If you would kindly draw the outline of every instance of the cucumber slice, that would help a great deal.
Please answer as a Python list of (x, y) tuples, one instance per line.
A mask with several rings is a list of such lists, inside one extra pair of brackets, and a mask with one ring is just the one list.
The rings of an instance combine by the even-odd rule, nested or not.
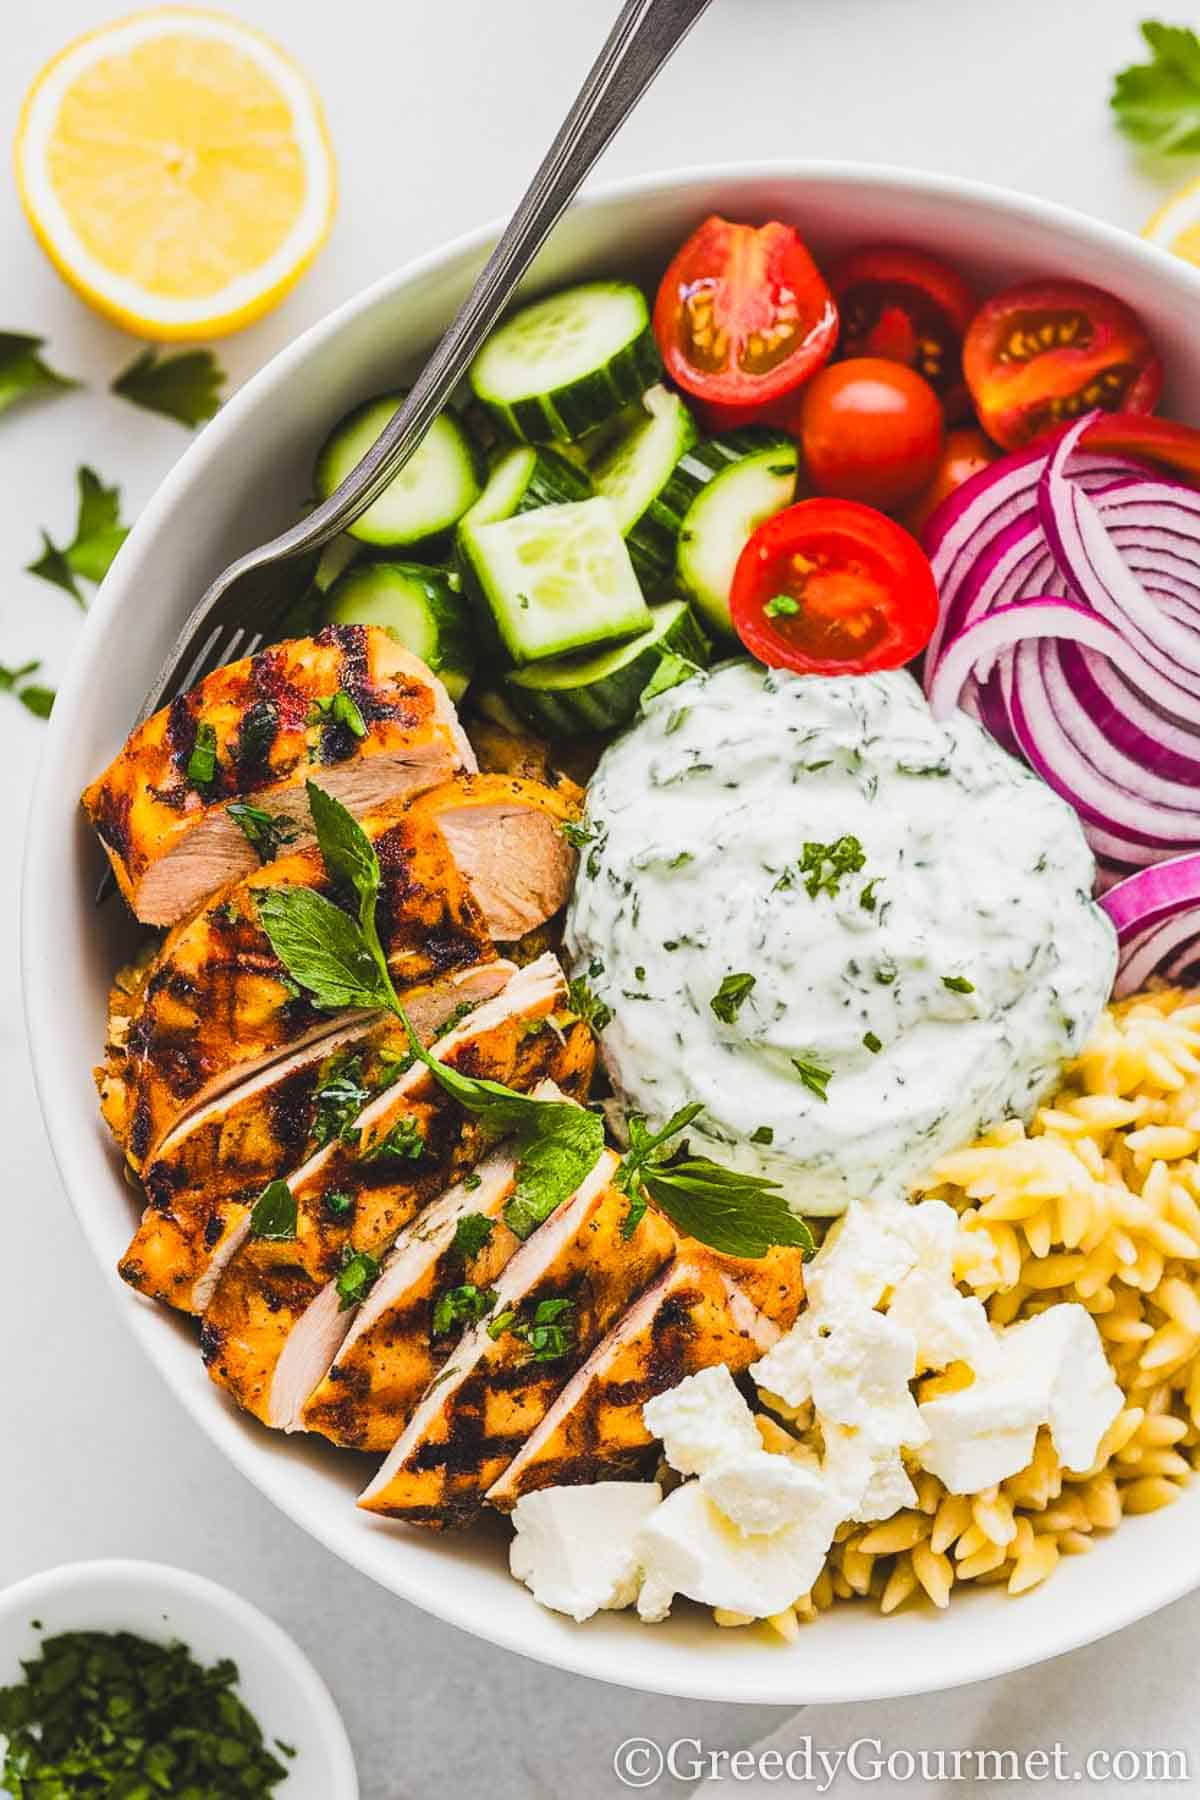
[(474, 635), (468, 607), (462, 596), (457, 574), (423, 565), (393, 561), (368, 561), (353, 567), (336, 582), (327, 599), (327, 618), (330, 623), (374, 625), (387, 629), (402, 645), (424, 661), (442, 679), (453, 700), (458, 701), (467, 689), (475, 663)]
[(709, 645), (689, 605), (678, 599), (650, 608), (651, 627), (623, 645), (585, 657), (564, 658), (511, 672), (506, 678), (506, 692), (516, 710), (536, 729), (562, 735), (615, 729), (627, 724), (637, 713), (640, 697), (668, 652), (703, 666), (708, 662)]
[(674, 567), (681, 517), (675, 509), (659, 502), (680, 459), (697, 442), (698, 432), (689, 410), (679, 397), (658, 384), (643, 396), (643, 414), (636, 426), (595, 466), (593, 477), (596, 489), (611, 499), (640, 581), (651, 590), (666, 580)]
[(457, 546), (473, 578), (472, 591), (481, 595), (504, 648), (514, 663), (524, 664), (632, 636), (649, 624), (649, 614), (609, 500), (600, 496), (586, 501), (539, 508), (491, 523), (462, 525)]
[(543, 447), (519, 446), (508, 451), (495, 465), (480, 496), (464, 516), (461, 525), (491, 523), (541, 506), (568, 503), (590, 498), (594, 491), (592, 481), (585, 471), (554, 451)]
[[(475, 450), (457, 418), (449, 410), (437, 418), (416, 453), (373, 504), (348, 530), (353, 539), (386, 547), (415, 545), (450, 529), (479, 496), (481, 472)], [(314, 477), (317, 494), (324, 500), (345, 479), (382, 432), (405, 397), (401, 391), (376, 397), (359, 407), (336, 426), (318, 456)]]
[(683, 516), (678, 541), (677, 572), (680, 583), (699, 608), (708, 626), (726, 637), (734, 636), (728, 606), (735, 565), (748, 539), (764, 520), (788, 505), (794, 499), (798, 469), (798, 448), (793, 439), (749, 430), (697, 446), (682, 459), (662, 503), (668, 507), (679, 502), (691, 484), (694, 493)]
[(475, 395), (513, 436), (529, 441), (577, 439), (638, 396), (662, 372), (646, 302), (640, 290), (628, 282), (600, 281), (568, 289), (523, 307), (495, 331), (473, 363), (468, 376)]
[(337, 580), (362, 552), (361, 546), (344, 531), (331, 540), (322, 551), (313, 576), (313, 584), (321, 594), (327, 594)]

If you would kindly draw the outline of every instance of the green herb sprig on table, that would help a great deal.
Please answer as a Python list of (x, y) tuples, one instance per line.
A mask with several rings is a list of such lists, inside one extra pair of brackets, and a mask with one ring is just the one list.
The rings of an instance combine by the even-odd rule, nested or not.
[(38, 1656), (22, 1664), (24, 1681), (0, 1690), (0, 1737), (7, 1738), (0, 1788), (14, 1800), (69, 1800), (73, 1796), (209, 1796), (241, 1800), (272, 1793), (289, 1771), (266, 1747), (259, 1724), (236, 1694), (237, 1666), (227, 1658), (205, 1669), (182, 1644), (158, 1644), (129, 1633), (76, 1631), (45, 1638)]
[(61, 588), (82, 607), (87, 603), (77, 583), (81, 579), (96, 585), (102, 580), (128, 534), (129, 528), (120, 521), (120, 488), (106, 486), (92, 469), (83, 465), (77, 472), (78, 505), (74, 537), (66, 547), (58, 547), (43, 529), (43, 553), (27, 566), (28, 571)]
[(10, 692), (32, 715), (43, 719), (49, 717), (55, 698), (54, 690), (31, 679), (41, 668), (40, 660), (32, 660), (16, 667), (0, 666), (0, 692)]
[(1162, 155), (1186, 155), (1200, 153), (1200, 40), (1194, 30), (1147, 19), (1139, 29), (1151, 53), (1151, 61), (1128, 66), (1116, 75), (1110, 101), (1119, 128), (1141, 145)]
[(206, 349), (195, 349), (166, 354), (148, 347), (111, 382), (111, 391), (144, 409), (174, 419), (185, 426), (194, 427), (213, 417), (220, 407), (225, 374), (212, 352)]
[(49, 367), (38, 354), (44, 341), (38, 336), (9, 332), (0, 332), (0, 413), (4, 412), (21, 400), (39, 395), (66, 391), (78, 385), (76, 381)]

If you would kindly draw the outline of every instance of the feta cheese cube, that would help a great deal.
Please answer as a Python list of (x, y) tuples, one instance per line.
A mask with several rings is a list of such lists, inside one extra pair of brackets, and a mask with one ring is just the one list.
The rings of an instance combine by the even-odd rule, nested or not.
[(819, 1471), (788, 1456), (759, 1449), (724, 1462), (700, 1477), (700, 1487), (724, 1515), (745, 1534), (773, 1533), (795, 1523), (800, 1516), (827, 1502), (827, 1488)]
[(1030, 1369), (1030, 1380), (1041, 1380), (1044, 1396), (1043, 1413), (1058, 1455), (1067, 1471), (1082, 1472), (1092, 1465), (1104, 1434), (1123, 1408), (1124, 1399), (1105, 1354), (1096, 1323), (1083, 1306), (1073, 1302), (1057, 1304), (1031, 1319), (1008, 1328), (1004, 1335), (1005, 1348)]
[(945, 1369), (951, 1362), (964, 1361), (978, 1374), (993, 1366), (997, 1353), (997, 1341), (980, 1300), (962, 1295), (949, 1277), (918, 1265), (898, 1283), (888, 1307), (888, 1321), (913, 1333), (916, 1347), (916, 1373)]
[(761, 1441), (752, 1413), (726, 1366), (719, 1364), (703, 1369), (645, 1403), (642, 1416), (647, 1430), (662, 1441), (664, 1455), (672, 1467), (682, 1474), (702, 1474), (725, 1460), (761, 1450)]
[(785, 1529), (769, 1534), (747, 1535), (723, 1515), (698, 1481), (682, 1484), (652, 1512), (635, 1538), (635, 1554), (644, 1569), (650, 1602), (661, 1615), (663, 1593), (681, 1594), (703, 1604), (763, 1618), (781, 1611), (808, 1592), (822, 1569), (838, 1520), (836, 1507), (820, 1506)]
[(883, 1297), (917, 1263), (919, 1252), (907, 1214), (922, 1209), (891, 1207), (885, 1210), (862, 1203), (852, 1206), (826, 1239), (806, 1270), (806, 1285), (810, 1310), (828, 1324), (875, 1308)]
[(881, 1313), (870, 1311), (838, 1324), (816, 1344), (813, 1362), (812, 1398), (822, 1421), (867, 1428), (880, 1441), (891, 1444), (920, 1443), (925, 1435), (909, 1385), (915, 1374), (916, 1348), (914, 1334), (899, 1327)]
[(637, 1533), (661, 1502), (662, 1492), (657, 1483), (607, 1482), (588, 1485), (551, 1487), (525, 1495), (518, 1501), (512, 1516), (516, 1532), (510, 1548), (511, 1574), (525, 1582), (540, 1603), (582, 1622), (600, 1610), (626, 1608), (637, 1598), (641, 1576), (633, 1545)]
[(824, 1427), (825, 1454), (823, 1469), (830, 1491), (838, 1496), (839, 1518), (861, 1524), (888, 1519), (897, 1511), (916, 1504), (917, 1495), (898, 1445), (881, 1442), (868, 1431), (831, 1425)]

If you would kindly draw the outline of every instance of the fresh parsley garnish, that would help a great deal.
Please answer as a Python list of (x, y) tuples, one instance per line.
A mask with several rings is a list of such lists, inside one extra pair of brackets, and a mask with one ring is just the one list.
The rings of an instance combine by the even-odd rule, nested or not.
[(249, 1223), (250, 1233), (253, 1237), (270, 1241), (290, 1241), (296, 1238), (298, 1217), (296, 1197), (285, 1180), (277, 1179), (271, 1181), (258, 1197), (251, 1208)]
[(854, 835), (845, 835), (831, 843), (808, 842), (804, 844), (799, 866), (806, 891), (812, 899), (822, 892), (836, 898), (844, 876), (860, 871), (865, 865), (866, 858), (860, 841)]
[(48, 1636), (22, 1665), (21, 1683), (0, 1689), (0, 1740), (4, 1740), (0, 1788), (16, 1800), (82, 1796), (239, 1796), (244, 1800), (272, 1793), (289, 1772), (264, 1746), (262, 1730), (236, 1693), (238, 1670), (232, 1659), (201, 1666), (182, 1642), (156, 1643), (127, 1632), (84, 1630)]
[(574, 1303), (570, 1298), (556, 1297), (537, 1302), (524, 1318), (519, 1309), (509, 1309), (496, 1317), (488, 1326), (489, 1335), (495, 1340), (504, 1335), (511, 1335), (526, 1345), (530, 1352), (529, 1360), (537, 1362), (557, 1360), (573, 1347), (575, 1340)]
[(717, 991), (710, 999), (711, 1010), (721, 1022), (730, 1025), (734, 1023), (741, 1007), (755, 986), (755, 975), (747, 973), (733, 973), (724, 977)]
[(1160, 154), (1183, 155), (1200, 152), (1200, 39), (1192, 29), (1151, 20), (1141, 22), (1141, 33), (1151, 53), (1151, 61), (1130, 66), (1117, 73), (1110, 102), (1119, 126), (1130, 138)]
[(345, 1311), (361, 1302), (370, 1292), (381, 1271), (381, 1264), (373, 1255), (364, 1250), (354, 1251), (349, 1244), (343, 1246), (341, 1266), (335, 1285), (339, 1300), (339, 1311)]
[(285, 814), (272, 814), (248, 802), (233, 802), (225, 810), (242, 831), (264, 864), (274, 859), (282, 847), (295, 841), (299, 836), (299, 826)]
[(481, 1213), (469, 1213), (461, 1216), (457, 1221), (452, 1246), (453, 1250), (465, 1260), (475, 1258), (490, 1241), (495, 1227), (494, 1220)]
[(825, 1068), (809, 1059), (792, 1057), (792, 1063), (804, 1086), (823, 1102), (828, 1102), (827, 1086), (832, 1077), (833, 1071)]
[(797, 615), (800, 610), (800, 603), (791, 595), (781, 592), (774, 596), (765, 603), (763, 610), (765, 616), (769, 618), (788, 617)]
[(597, 828), (585, 819), (564, 821), (558, 826), (561, 834), (574, 848), (583, 848), (591, 842), (597, 834)]
[(672, 1150), (666, 1147), (698, 1117), (704, 1107), (694, 1102), (675, 1113), (661, 1130), (652, 1134), (638, 1114), (628, 1118), (629, 1148), (615, 1175), (615, 1185), (629, 1197), (630, 1204), (622, 1235), (631, 1237), (651, 1200), (682, 1232), (725, 1254), (750, 1259), (762, 1258), (775, 1245), (799, 1246), (809, 1255), (815, 1246), (807, 1224), (787, 1207), (776, 1181), (723, 1167), (709, 1159), (690, 1155), (686, 1142)]
[(192, 748), (185, 765), (186, 778), (193, 787), (202, 791), (212, 786), (216, 779), (218, 763), (216, 730), (213, 724), (201, 721), (197, 726)]
[(165, 355), (148, 347), (111, 382), (112, 391), (142, 408), (174, 419), (186, 426), (194, 427), (214, 416), (221, 403), (220, 390), (225, 380), (225, 374), (211, 351), (199, 348)]
[(308, 717), (308, 724), (319, 724), (325, 727), (344, 726), (358, 739), (366, 738), (368, 727), (356, 702), (346, 690), (338, 689), (334, 694), (316, 699), (312, 702)]
[(518, 1157), (515, 1193), (504, 1209), (505, 1221), (516, 1236), (525, 1238), (576, 1189), (599, 1158), (605, 1141), (600, 1117), (567, 1101), (540, 1101), (493, 1081), (469, 1076), (435, 1058), (422, 1044), (395, 991), (374, 918), (382, 874), (375, 849), (358, 823), (340, 802), (310, 781), (306, 789), (317, 839), (331, 878), (352, 888), (358, 904), (355, 919), (323, 895), (307, 888), (274, 887), (258, 899), (259, 919), (278, 959), (319, 1008), (391, 1010), (406, 1028), (411, 1051), (445, 1092), (479, 1120), (491, 1137), (513, 1136)]
[(61, 392), (77, 386), (77, 382), (50, 368), (38, 354), (44, 340), (38, 336), (0, 331), (0, 414), (23, 399), (52, 392)]
[(330, 1216), (336, 1219), (343, 1220), (349, 1217), (354, 1208), (354, 1200), (352, 1195), (344, 1191), (334, 1190), (326, 1193), (323, 1197), (323, 1203)]
[(360, 1152), (363, 1161), (372, 1162), (388, 1158), (415, 1160), (421, 1156), (425, 1147), (423, 1134), (416, 1120), (403, 1116), (395, 1122), (385, 1134), (371, 1143), (369, 1147)]
[(120, 491), (117, 487), (107, 488), (93, 470), (85, 466), (77, 472), (78, 504), (75, 534), (70, 544), (63, 548), (58, 547), (43, 529), (43, 553), (27, 567), (28, 571), (60, 587), (83, 607), (85, 600), (77, 584), (79, 578), (97, 585), (103, 578), (128, 534), (128, 528), (120, 521)]
[(568, 990), (570, 1005), (575, 1014), (586, 1022), (594, 1032), (601, 1033), (611, 1021), (613, 1016), (611, 1008), (595, 994), (585, 976), (573, 978), (568, 984)]
[(55, 697), (54, 690), (30, 679), (42, 667), (39, 660), (32, 660), (16, 667), (0, 666), (0, 692), (9, 692), (34, 716), (44, 719), (50, 716)]
[(435, 1301), (432, 1318), (432, 1332), (434, 1336), (444, 1336), (459, 1325), (478, 1323), (492, 1308), (496, 1300), (496, 1291), (491, 1288), (483, 1289), (468, 1283), (443, 1291)]
[(332, 1059), (323, 1074), (321, 1085), (315, 1092), (312, 1137), (318, 1148), (336, 1139), (350, 1143), (356, 1136), (354, 1122), (372, 1096), (372, 1090), (364, 1083), (362, 1058), (348, 1052)]
[(975, 992), (974, 984), (964, 976), (941, 976), (942, 984), (948, 990), (961, 994), (969, 994)]
[(662, 655), (652, 675), (640, 695), (639, 705), (642, 710), (658, 695), (670, 690), (702, 672), (700, 665), (688, 658), (666, 650)]

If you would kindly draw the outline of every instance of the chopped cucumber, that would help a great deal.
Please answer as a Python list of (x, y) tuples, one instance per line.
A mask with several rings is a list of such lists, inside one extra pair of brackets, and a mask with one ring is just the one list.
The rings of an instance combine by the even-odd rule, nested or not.
[(618, 442), (596, 466), (592, 474), (597, 491), (610, 497), (641, 583), (652, 590), (669, 577), (674, 567), (682, 515), (661, 500), (679, 460), (697, 442), (698, 432), (689, 410), (679, 397), (658, 384), (644, 395), (642, 415), (628, 435)]
[(327, 593), (338, 579), (362, 552), (360, 545), (344, 531), (328, 542), (321, 553), (313, 577), (313, 585), (323, 594)]
[(480, 496), (464, 516), (461, 525), (489, 523), (525, 512), (535, 507), (579, 501), (593, 496), (593, 484), (586, 472), (554, 451), (543, 447), (519, 446), (508, 451), (495, 465)]
[(472, 622), (460, 590), (458, 574), (423, 565), (391, 561), (367, 561), (352, 568), (337, 581), (327, 599), (329, 622), (381, 626), (439, 675), (454, 701), (460, 699), (469, 684), (475, 661)]
[(482, 596), (499, 637), (511, 660), (520, 665), (632, 636), (649, 624), (649, 614), (609, 500), (602, 496), (584, 501), (540, 508), (490, 523), (462, 525), (457, 546), (472, 576), (471, 591)]
[(691, 486), (693, 495), (684, 513), (679, 535), (677, 573), (682, 587), (694, 599), (709, 626), (725, 636), (733, 636), (729, 610), (730, 589), (737, 561), (750, 536), (764, 520), (790, 504), (794, 497), (798, 470), (798, 447), (792, 439), (752, 428), (698, 445), (681, 459), (663, 505), (677, 504)]
[(623, 645), (587, 656), (560, 659), (513, 672), (506, 677), (506, 691), (517, 711), (536, 729), (566, 735), (624, 727), (636, 714), (641, 695), (668, 653), (704, 667), (710, 647), (687, 602), (676, 600), (651, 607), (651, 627)]
[(571, 440), (580, 437), (634, 399), (659, 375), (661, 368), (645, 299), (638, 288), (627, 282), (599, 281), (565, 290), (522, 307), (494, 332), (472, 365), (468, 376), (474, 393), (510, 433), (526, 441)]
[[(436, 419), (419, 448), (373, 504), (348, 529), (350, 536), (363, 542), (386, 547), (411, 546), (448, 531), (480, 495), (480, 472), (477, 455), (458, 419), (448, 410)], [(400, 391), (371, 399), (346, 417), (329, 436), (317, 459), (314, 480), (319, 497), (326, 498), (346, 477), (376, 441), (405, 397)]]

